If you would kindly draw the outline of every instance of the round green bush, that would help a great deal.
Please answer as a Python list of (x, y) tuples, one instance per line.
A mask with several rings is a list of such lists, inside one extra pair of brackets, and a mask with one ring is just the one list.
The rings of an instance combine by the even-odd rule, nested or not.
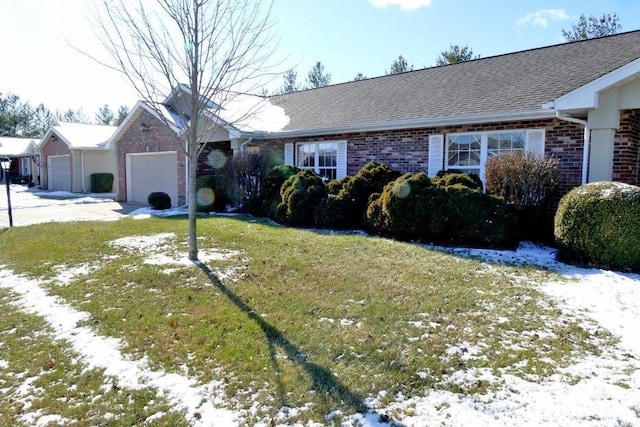
[(299, 172), (299, 169), (290, 165), (278, 165), (271, 169), (265, 178), (260, 189), (259, 200), (255, 202), (256, 210), (249, 213), (269, 217), (275, 219), (278, 204), (281, 202), (280, 191), (283, 184), (292, 176)]
[(276, 217), (277, 220), (289, 225), (312, 226), (315, 222), (315, 212), (317, 208), (326, 197), (327, 193), (326, 186), (321, 176), (310, 170), (304, 170), (290, 177), (282, 186), (280, 193), (281, 201), (277, 206)]
[(434, 185), (431, 179), (423, 173), (408, 173), (386, 186), (380, 196), (372, 200), (367, 210), (367, 218), (369, 223), (375, 230), (401, 238), (454, 245), (501, 247), (514, 245), (516, 239), (516, 222), (513, 214), (503, 199), (493, 196), (489, 196), (460, 184), (445, 186)]
[(561, 258), (605, 268), (640, 271), (640, 187), (616, 182), (596, 182), (577, 187), (564, 196), (559, 203), (554, 222), (554, 234)]
[(205, 175), (200, 177), (196, 181), (196, 211), (207, 213), (214, 211), (221, 212), (225, 211), (228, 200), (220, 182), (221, 178), (216, 175)]
[(363, 228), (369, 199), (372, 194), (381, 192), (386, 184), (398, 178), (402, 174), (385, 164), (370, 162), (360, 169), (354, 177), (346, 177), (338, 181), (331, 181), (328, 185), (329, 196), (317, 212), (317, 225), (341, 229)]
[(171, 201), (170, 197), (167, 193), (163, 192), (153, 192), (148, 195), (148, 203), (151, 208), (155, 210), (165, 210), (171, 208)]
[(483, 186), (482, 182), (477, 175), (470, 175), (465, 173), (459, 172), (449, 172), (447, 173), (441, 173), (433, 180), (434, 184), (445, 187), (450, 186), (457, 185), (461, 185), (470, 189), (477, 190), (482, 190)]
[(443, 186), (445, 187), (449, 185), (461, 184), (474, 190), (481, 190), (482, 192), (483, 186), (482, 181), (478, 175), (470, 174), (462, 172), (460, 169), (448, 169), (439, 171), (433, 181), (434, 184)]

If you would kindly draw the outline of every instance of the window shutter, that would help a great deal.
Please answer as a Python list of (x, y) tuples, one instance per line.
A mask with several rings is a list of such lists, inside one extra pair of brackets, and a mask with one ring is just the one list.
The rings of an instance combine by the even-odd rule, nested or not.
[(428, 171), (428, 175), (433, 178), (439, 171), (443, 169), (444, 157), (444, 135), (429, 135), (429, 150)]
[(545, 129), (539, 129), (535, 130), (528, 131), (527, 136), (528, 137), (526, 150), (529, 151), (544, 154), (545, 150)]
[(347, 142), (345, 141), (338, 142), (337, 159), (337, 168), (336, 175), (337, 179), (341, 179), (347, 175)]
[(284, 147), (284, 163), (287, 165), (295, 166), (294, 163), (294, 144), (292, 143), (286, 143)]

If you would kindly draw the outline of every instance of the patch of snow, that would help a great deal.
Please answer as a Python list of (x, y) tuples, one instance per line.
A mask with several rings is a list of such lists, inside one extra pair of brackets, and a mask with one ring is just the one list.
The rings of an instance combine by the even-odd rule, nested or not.
[(172, 405), (179, 409), (185, 409), (188, 414), (200, 413), (200, 417), (192, 424), (198, 426), (207, 426), (219, 423), (225, 425), (236, 425), (240, 422), (238, 416), (230, 410), (220, 408), (224, 405), (223, 381), (199, 385), (192, 379), (182, 375), (151, 370), (145, 360), (129, 361), (120, 351), (122, 343), (118, 339), (100, 336), (88, 327), (78, 326), (78, 322), (89, 319), (88, 313), (78, 311), (54, 297), (47, 294), (38, 282), (5, 270), (0, 270), (0, 287), (11, 290), (19, 295), (19, 299), (12, 303), (29, 313), (43, 317), (53, 329), (54, 339), (68, 341), (75, 352), (81, 356), (81, 361), (89, 368), (103, 368), (105, 375), (115, 377), (119, 386), (134, 389), (153, 387), (163, 391)]

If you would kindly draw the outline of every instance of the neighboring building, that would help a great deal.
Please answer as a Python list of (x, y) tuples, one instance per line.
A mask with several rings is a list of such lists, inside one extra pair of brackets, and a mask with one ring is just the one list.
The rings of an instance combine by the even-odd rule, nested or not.
[(115, 154), (108, 142), (118, 127), (110, 126), (89, 124), (58, 122), (48, 130), (40, 142), (39, 147), (42, 169), (41, 184), (44, 189), (77, 192), (89, 192), (91, 188), (91, 173), (111, 173), (115, 175), (117, 167)]
[[(12, 160), (10, 169), (8, 173), (11, 178), (21, 177), (28, 182), (33, 182), (37, 185), (40, 172), (38, 165), (39, 161), (37, 150), (37, 141), (30, 138), (6, 137), (0, 137), (0, 157), (8, 157)], [(0, 181), (5, 181), (4, 173), (0, 168)]]

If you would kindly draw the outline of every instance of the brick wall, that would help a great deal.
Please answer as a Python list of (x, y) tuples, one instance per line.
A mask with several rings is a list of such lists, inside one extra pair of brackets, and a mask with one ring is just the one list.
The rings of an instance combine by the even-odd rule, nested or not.
[(213, 174), (224, 166), (233, 153), (231, 146), (230, 141), (226, 141), (222, 142), (212, 142), (208, 143), (199, 156), (197, 164), (197, 177)]
[(640, 110), (626, 110), (621, 112), (620, 128), (615, 136), (614, 143), (613, 172), (613, 180), (635, 185), (639, 185), (640, 139)]
[(143, 111), (131, 124), (118, 140), (117, 145), (119, 188), (117, 199), (121, 201), (127, 201), (126, 186), (126, 153), (140, 153), (170, 151), (177, 151), (178, 162), (177, 166), (178, 188), (178, 205), (186, 203), (186, 194), (185, 190), (186, 178), (186, 157), (183, 150), (178, 146), (179, 141), (176, 134), (165, 124), (147, 111)]
[(428, 139), (429, 135), (455, 133), (512, 130), (542, 128), (546, 129), (546, 152), (552, 154), (561, 162), (561, 194), (581, 184), (583, 143), (584, 133), (583, 128), (579, 125), (556, 119), (466, 125), (405, 130), (349, 133), (335, 135), (271, 140), (265, 141), (264, 146), (283, 156), (284, 144), (297, 142), (335, 140), (348, 140), (347, 157), (347, 175), (355, 175), (362, 166), (371, 161), (386, 163), (395, 169), (405, 172), (427, 171), (429, 152)]

